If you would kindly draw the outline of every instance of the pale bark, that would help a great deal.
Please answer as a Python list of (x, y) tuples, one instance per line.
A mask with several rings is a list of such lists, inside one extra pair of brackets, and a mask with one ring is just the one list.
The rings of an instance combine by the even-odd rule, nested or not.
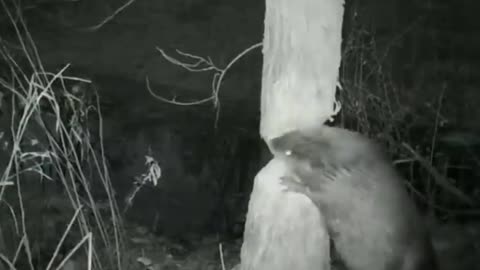
[(264, 62), (262, 84), (260, 133), (262, 137), (266, 139), (278, 136), (289, 131), (323, 124), (333, 113), (334, 101), (341, 55), (341, 30), (343, 18), (343, 0), (266, 0), (265, 29), (263, 47)]
[(241, 251), (241, 270), (290, 270), (294, 269), (305, 270), (325, 270), (330, 269), (329, 249), (329, 239), (323, 222), (323, 218), (318, 210), (306, 196), (294, 193), (282, 193), (278, 180), (285, 172), (285, 166), (281, 161), (274, 159), (261, 170), (255, 178), (253, 190), (249, 203), (249, 207), (245, 226), (244, 239)]
[[(261, 103), (261, 117), (260, 134), (266, 141), (292, 130), (321, 125), (334, 114), (334, 101), (340, 62), (341, 38), (341, 30), (343, 15), (343, 0), (266, 0), (265, 31), (263, 52), (264, 60)], [(285, 174), (286, 168), (282, 161), (274, 159), (257, 174), (250, 200), (241, 254), (241, 270), (325, 270), (330, 269), (329, 241), (323, 217), (315, 205), (306, 197), (302, 195), (282, 192), (283, 187), (279, 184), (279, 178)]]

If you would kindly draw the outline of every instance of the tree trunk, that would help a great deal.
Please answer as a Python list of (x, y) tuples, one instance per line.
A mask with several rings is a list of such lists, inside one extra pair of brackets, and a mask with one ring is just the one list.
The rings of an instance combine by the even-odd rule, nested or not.
[[(321, 125), (334, 114), (335, 93), (341, 56), (341, 33), (344, 0), (266, 0), (265, 31), (263, 47), (264, 60), (261, 103), (261, 117), (260, 134), (267, 141), (288, 131)], [(278, 179), (285, 174), (286, 168), (281, 161), (273, 159), (256, 175), (250, 200), (241, 253), (241, 270), (325, 270), (330, 269), (329, 237), (324, 224), (324, 219), (317, 207), (304, 195), (283, 192)]]

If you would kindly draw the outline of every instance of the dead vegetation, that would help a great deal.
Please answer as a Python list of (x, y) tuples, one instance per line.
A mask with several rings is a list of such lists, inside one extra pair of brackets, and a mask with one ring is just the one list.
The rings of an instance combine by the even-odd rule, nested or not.
[[(215, 236), (192, 240), (191, 246), (156, 236), (139, 226), (124, 224), (109, 174), (109, 166), (103, 151), (102, 118), (98, 96), (88, 80), (64, 75), (69, 65), (54, 73), (44, 70), (33, 41), (21, 18), (11, 11), (9, 17), (18, 38), (15, 49), (0, 39), (0, 56), (5, 65), (0, 66), (1, 104), (0, 162), (3, 173), (0, 182), (0, 268), (21, 269), (115, 269), (131, 269), (139, 264), (148, 269), (178, 268), (187, 269), (221, 269), (220, 257), (237, 258), (240, 243), (231, 243), (219, 248)], [(376, 138), (386, 146), (407, 179), (407, 184), (416, 198), (433, 217), (455, 222), (459, 217), (475, 218), (479, 206), (464, 206), (478, 200), (480, 186), (469, 180), (479, 178), (479, 164), (472, 141), (444, 134), (443, 131), (449, 122), (443, 110), (444, 89), (439, 89), (438, 96), (431, 98), (432, 102), (411, 102), (411, 92), (397, 86), (384, 65), (385, 59), (379, 58), (374, 36), (362, 29), (356, 29), (347, 39), (344, 51), (341, 83), (343, 88), (339, 95), (343, 108), (338, 119), (340, 124)], [(157, 181), (161, 174), (158, 167), (147, 166), (147, 172), (139, 178), (136, 187)], [(466, 242), (472, 242), (472, 235), (478, 237), (478, 231), (473, 227), (456, 250), (464, 250), (463, 256), (474, 249)], [(444, 232), (438, 237), (447, 238), (449, 233)], [(235, 260), (225, 262), (227, 269)], [(148, 165), (155, 165), (154, 160), (147, 160)], [(451, 235), (458, 235), (460, 230), (455, 230)], [(219, 85), (213, 89), (218, 93)]]

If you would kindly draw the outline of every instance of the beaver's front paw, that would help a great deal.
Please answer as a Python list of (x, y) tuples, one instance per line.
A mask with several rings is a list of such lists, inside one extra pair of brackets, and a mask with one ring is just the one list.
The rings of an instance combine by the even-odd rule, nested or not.
[(307, 193), (307, 188), (303, 182), (299, 181), (298, 181), (292, 176), (284, 176), (280, 177), (280, 184), (284, 187), (286, 187), (282, 190), (285, 192), (291, 192), (300, 193), (304, 194)]

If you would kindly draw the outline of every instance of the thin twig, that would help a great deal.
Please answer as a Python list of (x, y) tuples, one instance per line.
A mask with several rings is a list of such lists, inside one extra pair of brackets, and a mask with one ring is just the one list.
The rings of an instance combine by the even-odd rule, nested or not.
[(473, 201), (466, 195), (460, 190), (453, 185), (432, 166), (431, 166), (429, 162), (414, 150), (411, 147), (411, 146), (405, 143), (402, 143), (402, 146), (410, 152), (415, 158), (432, 176), (435, 180), (439, 186), (443, 187), (444, 189), (463, 201), (464, 202), (473, 205)]
[(214, 71), (211, 88), (212, 92), (210, 97), (192, 102), (182, 102), (176, 101), (176, 97), (169, 99), (154, 93), (150, 87), (148, 77), (146, 77), (146, 81), (147, 89), (153, 97), (163, 102), (175, 105), (186, 106), (198, 105), (213, 101), (214, 107), (216, 108), (215, 127), (217, 127), (220, 113), (220, 104), (218, 96), (219, 96), (220, 88), (224, 78), (229, 69), (240, 59), (245, 55), (251, 51), (262, 46), (261, 42), (249, 47), (240, 53), (229, 62), (225, 68), (218, 68), (209, 57), (206, 58), (183, 52), (179, 50), (176, 50), (177, 53), (185, 57), (195, 60), (195, 63), (187, 63), (170, 56), (161, 48), (157, 47), (157, 49), (168, 62), (181, 67), (191, 72), (199, 72)]
[(116, 16), (125, 9), (132, 4), (135, 0), (128, 0), (127, 2), (122, 5), (122, 6), (115, 10), (112, 14), (108, 16), (98, 24), (90, 27), (85, 28), (85, 30), (90, 31), (95, 31), (104, 26), (105, 24), (114, 19), (115, 15)]

